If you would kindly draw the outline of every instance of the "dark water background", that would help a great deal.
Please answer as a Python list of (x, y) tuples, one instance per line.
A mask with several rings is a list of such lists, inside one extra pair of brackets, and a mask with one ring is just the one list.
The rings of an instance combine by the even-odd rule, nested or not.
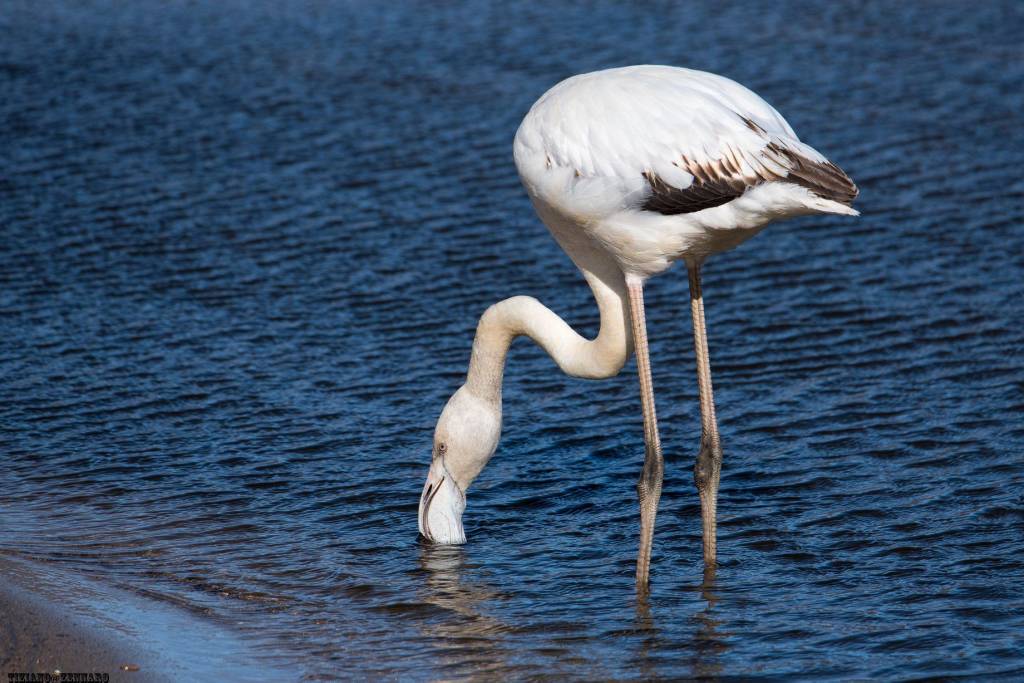
[[(1015, 2), (682, 4), (584, 3), (8, 2), (0, 4), (0, 553), (52, 563), (218, 619), (301, 676), (650, 678), (804, 673), (812, 678), (1024, 672), (1024, 49), (1024, 5)], [(716, 393), (726, 454), (720, 502), (720, 570), (702, 586), (698, 503), (691, 476), (699, 429), (685, 274), (677, 269), (649, 284), (648, 316), (667, 467), (648, 602), (637, 603), (632, 580), (638, 526), (634, 488), (644, 450), (633, 362), (617, 379), (595, 383), (563, 377), (539, 348), (520, 340), (508, 359), (505, 440), (469, 496), (467, 547), (441, 550), (417, 543), (416, 513), (435, 417), (464, 374), (476, 318), (489, 303), (514, 294), (537, 295), (586, 334), (596, 333), (597, 313), (588, 289), (533, 214), (511, 164), (511, 137), (529, 105), (552, 83), (579, 71), (648, 61), (722, 72), (753, 88), (780, 109), (802, 137), (841, 164), (862, 188), (861, 219), (809, 218), (778, 224), (705, 268), (705, 289)]]

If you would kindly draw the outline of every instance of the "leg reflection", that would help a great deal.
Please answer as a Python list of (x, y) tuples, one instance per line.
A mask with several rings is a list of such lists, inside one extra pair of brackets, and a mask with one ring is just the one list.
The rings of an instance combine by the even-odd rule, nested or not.
[(651, 616), (649, 591), (638, 591), (636, 595), (636, 611), (635, 628), (642, 638), (638, 654), (638, 664), (640, 671), (640, 677), (644, 680), (652, 680), (660, 677), (657, 666), (656, 655), (660, 648), (659, 637), (659, 632)]
[[(636, 661), (639, 677), (646, 680), (668, 677), (673, 679), (683, 677), (697, 679), (718, 678), (723, 671), (722, 656), (728, 648), (726, 640), (730, 634), (722, 631), (723, 621), (715, 616), (714, 609), (720, 598), (718, 593), (719, 587), (716, 577), (716, 566), (706, 566), (702, 582), (684, 591), (690, 597), (682, 597), (681, 601), (690, 605), (694, 597), (690, 590), (694, 590), (704, 603), (702, 608), (691, 617), (695, 630), (689, 638), (674, 632), (672, 616), (660, 627), (656, 616), (652, 615), (651, 598), (647, 592), (637, 593), (635, 605), (635, 631), (641, 639)], [(661, 608), (665, 614), (678, 614), (676, 607), (667, 599)], [(688, 673), (679, 670), (680, 664), (688, 663), (690, 669)]]
[(723, 621), (714, 617), (713, 610), (719, 600), (716, 576), (717, 566), (711, 565), (705, 567), (700, 592), (701, 597), (705, 602), (705, 608), (693, 615), (697, 628), (694, 637), (695, 650), (690, 675), (695, 678), (719, 677), (723, 668), (721, 657), (728, 648), (724, 638), (728, 634), (721, 631)]

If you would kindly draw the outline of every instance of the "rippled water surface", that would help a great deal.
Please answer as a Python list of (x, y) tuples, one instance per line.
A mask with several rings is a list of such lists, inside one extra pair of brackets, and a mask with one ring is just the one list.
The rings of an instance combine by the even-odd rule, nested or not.
[[(1024, 85), (1024, 11), (1019, 3), (707, 4), (160, 2), (5, 2), (0, 9), (0, 440), (0, 553), (49, 562), (219, 619), (302, 676), (658, 678), (803, 673), (812, 678), (996, 673), (1024, 675)], [(803, 137), (842, 165), (861, 186), (861, 219), (806, 218), (776, 225), (705, 269), (705, 295), (725, 458), (720, 501), (720, 569), (705, 581), (701, 574), (699, 507), (691, 476), (699, 428), (685, 273), (677, 269), (649, 283), (647, 312), (667, 467), (648, 600), (637, 602), (632, 584), (638, 522), (634, 485), (644, 453), (634, 364), (613, 380), (590, 382), (564, 377), (538, 347), (520, 340), (508, 359), (504, 442), (470, 494), (465, 548), (432, 548), (417, 542), (416, 515), (436, 415), (463, 377), (477, 317), (490, 303), (515, 294), (537, 295), (587, 335), (596, 332), (597, 310), (583, 281), (534, 216), (511, 163), (511, 137), (528, 106), (551, 84), (575, 72), (644, 61), (719, 71), (750, 86), (779, 108)]]

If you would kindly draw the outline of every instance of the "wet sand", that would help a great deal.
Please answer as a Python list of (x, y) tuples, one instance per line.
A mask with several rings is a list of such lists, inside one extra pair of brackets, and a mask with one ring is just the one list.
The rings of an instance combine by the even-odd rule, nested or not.
[[(112, 631), (107, 631), (76, 621), (74, 615), (28, 591), (24, 587), (8, 581), (9, 575), (3, 572), (4, 581), (0, 588), (0, 680), (5, 681), (10, 672), (39, 673), (59, 671), (81, 673), (108, 673), (111, 681), (159, 681), (167, 679), (160, 676), (152, 662), (139, 659), (138, 649), (125, 637)], [(129, 665), (139, 670), (126, 671), (121, 668)]]
[(286, 664), (281, 658), (269, 659), (228, 625), (182, 609), (174, 605), (101, 583), (53, 564), (30, 561), (14, 555), (0, 556), (0, 681), (6, 682), (10, 672), (43, 673), (63, 672), (109, 674), (109, 680), (137, 683), (176, 680), (230, 680), (234, 681), (293, 680), (301, 677), (302, 671)]

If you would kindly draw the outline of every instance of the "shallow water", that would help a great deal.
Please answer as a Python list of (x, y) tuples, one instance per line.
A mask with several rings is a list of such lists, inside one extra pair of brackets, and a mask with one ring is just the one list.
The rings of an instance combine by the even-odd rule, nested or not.
[[(767, 4), (759, 8), (686, 5), (307, 3), (164, 3), (4, 3), (0, 15), (0, 368), (4, 389), (0, 415), (0, 553), (46, 562), (177, 605), (228, 625), (299, 676), (660, 678), (802, 674), (815, 679), (1024, 672), (1024, 180), (1024, 11), (1018, 3)], [(588, 382), (564, 377), (537, 347), (520, 340), (508, 358), (504, 442), (468, 497), (465, 548), (433, 548), (417, 541), (416, 514), (436, 415), (462, 379), (477, 317), (488, 304), (514, 294), (535, 294), (588, 335), (596, 332), (597, 312), (583, 281), (534, 216), (511, 165), (511, 137), (528, 106), (551, 84), (572, 73), (640, 61), (677, 64), (726, 73), (777, 105), (801, 136), (845, 168), (860, 186), (862, 219), (808, 218), (779, 224), (705, 267), (705, 296), (724, 452), (717, 574), (701, 577), (699, 506), (691, 480), (699, 423), (684, 271), (675, 270), (649, 284), (647, 314), (667, 467), (648, 600), (637, 602), (632, 582), (637, 525), (634, 485), (644, 453), (634, 365), (612, 381)]]

